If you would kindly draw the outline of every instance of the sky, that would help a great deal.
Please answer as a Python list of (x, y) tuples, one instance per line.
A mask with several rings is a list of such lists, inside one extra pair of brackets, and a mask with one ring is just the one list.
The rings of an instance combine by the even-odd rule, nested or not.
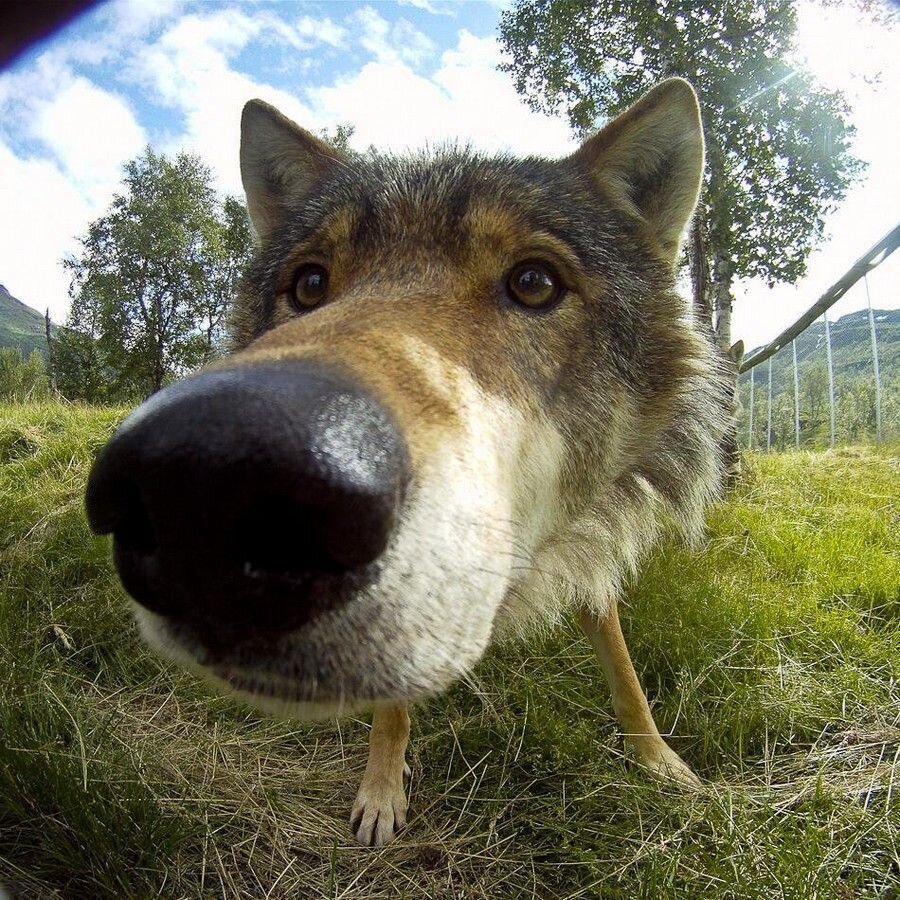
[[(121, 180), (123, 164), (149, 144), (160, 152), (195, 151), (210, 165), (220, 190), (241, 195), (237, 150), (241, 107), (251, 97), (261, 97), (311, 131), (350, 122), (356, 130), (351, 143), (360, 150), (372, 145), (399, 152), (449, 140), (467, 142), (483, 150), (562, 157), (578, 146), (564, 118), (533, 113), (516, 93), (509, 76), (499, 72), (498, 20), (507, 0), (400, 0), (396, 2), (187, 2), (183, 0), (112, 0), (82, 17), (28, 53), (0, 77), (0, 282), (17, 298), (63, 322), (70, 302), (61, 258), (77, 250), (77, 236), (106, 210)], [(768, 341), (788, 325), (877, 240), (900, 221), (900, 166), (896, 165), (900, 100), (900, 33), (861, 19), (855, 12), (801, 3), (797, 53), (823, 83), (847, 93), (857, 131), (855, 154), (868, 163), (866, 177), (827, 220), (826, 243), (810, 257), (808, 275), (794, 286), (738, 282), (732, 334), (752, 347)], [(896, 253), (867, 279), (873, 306), (900, 308), (900, 252)], [(832, 319), (867, 304), (862, 282), (833, 307)]]

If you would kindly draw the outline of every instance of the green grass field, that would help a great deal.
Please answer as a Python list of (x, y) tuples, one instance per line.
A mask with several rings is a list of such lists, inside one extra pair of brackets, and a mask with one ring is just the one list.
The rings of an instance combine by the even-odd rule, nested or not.
[(413, 712), (411, 824), (396, 843), (379, 852), (356, 847), (345, 822), (365, 761), (367, 725), (358, 719), (317, 725), (262, 719), (143, 651), (110, 568), (108, 542), (89, 535), (80, 500), (90, 459), (118, 418), (117, 412), (49, 406), (0, 407), (0, 881), (14, 897), (121, 898), (588, 898), (847, 898), (900, 896), (900, 468), (897, 447), (750, 457), (735, 493), (709, 515), (709, 542), (698, 554), (668, 546), (657, 553), (631, 591), (623, 617), (634, 658), (662, 729), (707, 784), (696, 796), (650, 782), (624, 758), (604, 683), (586, 642), (572, 624), (524, 644), (496, 646), (472, 679)]

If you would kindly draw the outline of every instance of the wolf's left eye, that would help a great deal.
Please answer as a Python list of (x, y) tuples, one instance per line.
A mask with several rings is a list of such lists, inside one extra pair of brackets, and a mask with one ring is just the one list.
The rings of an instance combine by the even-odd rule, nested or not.
[(328, 281), (328, 272), (323, 266), (316, 264), (307, 264), (300, 267), (295, 274), (289, 297), (291, 305), (299, 312), (303, 312), (316, 306), (323, 301), (327, 293)]
[(555, 271), (544, 263), (536, 262), (523, 262), (513, 268), (507, 279), (507, 290), (510, 298), (519, 304), (531, 309), (546, 309), (555, 304), (561, 296), (563, 288), (561, 281)]

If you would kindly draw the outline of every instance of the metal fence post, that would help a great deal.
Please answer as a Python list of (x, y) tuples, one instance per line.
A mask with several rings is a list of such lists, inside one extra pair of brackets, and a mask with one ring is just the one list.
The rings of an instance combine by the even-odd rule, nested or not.
[(860, 280), (864, 280), (868, 307), (875, 381), (876, 439), (880, 444), (882, 428), (881, 388), (876, 327), (867, 278), (867, 272), (877, 267), (900, 247), (900, 223), (886, 234), (861, 257), (808, 309), (791, 325), (766, 345), (755, 350), (742, 360), (738, 370), (739, 374), (751, 373), (748, 447), (752, 450), (755, 421), (755, 368), (762, 362), (768, 361), (767, 413), (766, 418), (766, 450), (771, 450), (773, 441), (773, 359), (791, 340), (793, 357), (795, 447), (800, 447), (800, 420), (799, 367), (795, 337), (801, 334), (822, 314), (825, 324), (829, 387), (830, 444), (833, 448), (836, 443), (836, 405), (831, 337), (827, 310), (846, 294), (849, 289)]
[(799, 399), (799, 382), (796, 340), (792, 340), (793, 359), (795, 414), (795, 448), (799, 448), (800, 436), (800, 422)]
[(867, 275), (863, 275), (868, 306), (868, 314), (870, 326), (873, 363), (875, 383), (876, 429), (876, 442), (881, 443), (881, 401), (880, 378), (876, 330), (874, 316), (870, 296)]
[(830, 445), (833, 449), (835, 445), (835, 404), (833, 372), (832, 351), (829, 322), (826, 310), (823, 314), (825, 329), (829, 391), (830, 427)]
[(750, 391), (749, 414), (749, 424), (748, 449), (753, 450), (754, 422), (754, 395), (755, 369), (750, 371)]

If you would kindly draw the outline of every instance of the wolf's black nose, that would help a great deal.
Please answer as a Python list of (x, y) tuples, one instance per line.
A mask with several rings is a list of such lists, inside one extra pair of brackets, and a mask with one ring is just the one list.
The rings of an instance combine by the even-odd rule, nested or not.
[(391, 539), (409, 472), (406, 447), (387, 410), (368, 392), (346, 376), (310, 360), (249, 365), (199, 374), (162, 390), (133, 412), (99, 454), (89, 477), (85, 504), (93, 531), (114, 534), (114, 560), (125, 588), (139, 603), (156, 612), (203, 627), (293, 629), (361, 584)]

